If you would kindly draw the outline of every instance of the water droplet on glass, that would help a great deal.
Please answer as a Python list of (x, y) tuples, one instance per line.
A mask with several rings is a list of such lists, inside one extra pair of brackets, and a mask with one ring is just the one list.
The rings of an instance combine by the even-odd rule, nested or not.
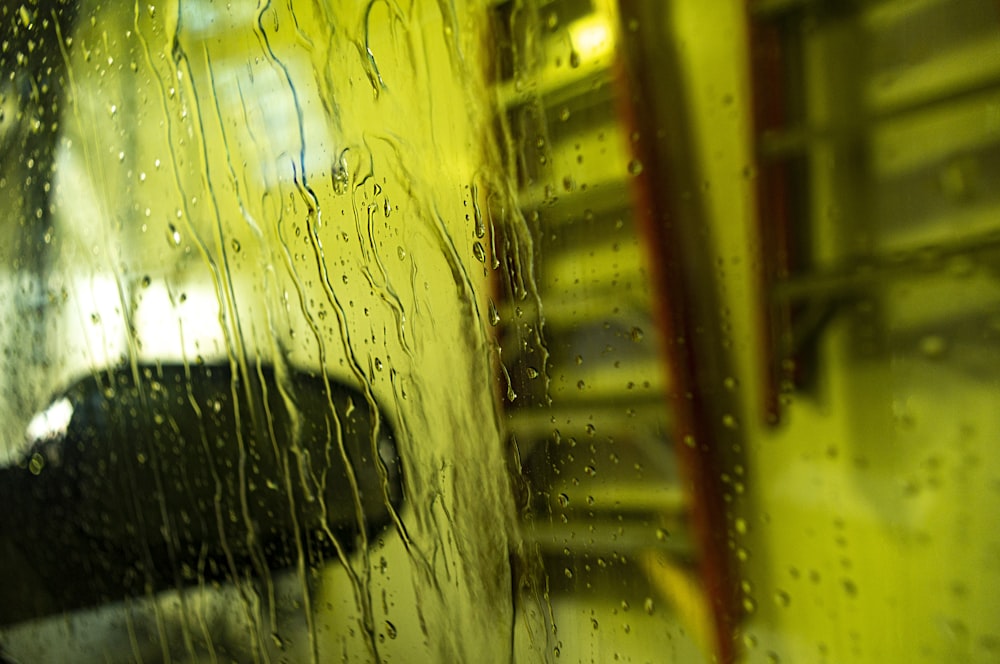
[(141, 285), (144, 289), (145, 288), (149, 287), (151, 283), (151, 279), (148, 275), (144, 275), (141, 281)]
[(391, 212), (391, 205), (387, 197), (384, 202), (384, 215), (387, 219), (390, 216)]
[(496, 326), (500, 321), (500, 317), (497, 310), (496, 306), (493, 300), (489, 298), (488, 305), (488, 316), (489, 322), (491, 326)]
[(653, 615), (655, 608), (654, 602), (652, 597), (646, 597), (644, 603), (644, 608), (645, 612), (649, 615)]
[(790, 597), (788, 593), (784, 591), (779, 589), (774, 594), (774, 599), (776, 604), (780, 607), (784, 608), (790, 606)]
[(592, 627), (595, 631), (599, 628), (599, 624), (597, 619), (592, 617), (591, 620)]
[(375, 358), (374, 363), (375, 368), (378, 372), (383, 370), (383, 364), (380, 358)]
[(393, 623), (387, 620), (385, 621), (386, 633), (391, 640), (397, 638), (398, 633), (397, 629)]
[(568, 579), (572, 579), (574, 575), (571, 569), (569, 568), (564, 568), (564, 574)]
[(628, 171), (632, 176), (637, 176), (643, 172), (643, 165), (638, 159), (634, 159), (629, 162), (628, 167)]
[(657, 540), (662, 542), (665, 541), (670, 537), (670, 533), (666, 529), (662, 528), (657, 528), (656, 533)]
[(28, 466), (30, 472), (36, 476), (40, 475), (45, 465), (44, 457), (40, 453), (36, 452), (31, 456)]
[(634, 342), (638, 342), (642, 340), (644, 336), (643, 331), (637, 327), (633, 327), (630, 332), (631, 340)]
[(347, 192), (349, 184), (349, 176), (347, 171), (346, 164), (342, 163), (332, 169), (331, 176), (332, 185), (335, 193), (338, 195), (342, 195)]
[(474, 230), (476, 237), (481, 239), (484, 238), (486, 231), (482, 213), (477, 203), (474, 206)]
[(236, 239), (234, 238), (231, 243), (232, 248), (235, 253), (239, 253), (241, 250), (241, 246), (240, 242)]
[(397, 255), (399, 259), (399, 260), (403, 261), (406, 257), (406, 253), (405, 249), (401, 246), (397, 246)]
[(564, 493), (560, 493), (557, 497), (557, 502), (559, 506), (564, 508), (568, 506), (570, 501), (568, 495)]
[(481, 242), (476, 241), (473, 246), (473, 252), (476, 259), (478, 261), (485, 264), (486, 257), (484, 248)]
[(568, 107), (563, 107), (560, 111), (558, 116), (560, 121), (565, 122), (569, 120), (570, 116), (570, 111)]
[(540, 375), (537, 369), (533, 367), (527, 367), (526, 372), (527, 376), (531, 379), (536, 379)]
[(569, 63), (572, 68), (578, 68), (580, 65), (580, 57), (579, 53), (574, 50), (570, 53), (569, 59)]
[(168, 227), (167, 238), (169, 243), (174, 246), (179, 246), (181, 242), (181, 235), (177, 228), (173, 224), (169, 224)]
[(938, 335), (928, 335), (923, 338), (920, 343), (920, 351), (925, 357), (933, 359), (941, 357), (947, 349), (947, 343), (944, 338)]

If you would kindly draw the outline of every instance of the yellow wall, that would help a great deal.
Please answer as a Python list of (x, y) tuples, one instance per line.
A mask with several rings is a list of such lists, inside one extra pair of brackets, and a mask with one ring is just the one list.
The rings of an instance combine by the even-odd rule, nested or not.
[[(747, 456), (746, 495), (735, 521), (747, 619), (740, 641), (748, 662), (893, 662), (996, 661), (998, 644), (995, 628), (1000, 606), (992, 589), (998, 583), (998, 537), (992, 525), (1000, 503), (997, 487), (997, 349), (978, 321), (996, 311), (997, 287), (987, 268), (973, 259), (932, 258), (930, 269), (870, 285), (866, 295), (878, 310), (883, 346), (874, 354), (859, 350), (858, 333), (865, 320), (848, 307), (822, 332), (815, 389), (783, 396), (782, 423), (775, 428), (763, 424), (759, 327), (757, 318), (758, 246), (755, 238), (752, 163), (747, 48), (744, 2), (675, 2), (671, 6), (699, 152), (698, 170), (710, 186), (704, 194), (719, 261), (719, 286), (735, 330), (733, 347)], [(848, 264), (852, 221), (829, 213), (848, 195), (837, 183), (848, 163), (813, 169), (816, 253), (827, 264)], [(838, 66), (820, 34), (804, 64), (815, 85), (813, 101), (836, 105), (838, 98), (823, 98), (822, 77)], [(941, 134), (911, 130), (905, 150), (935, 152)], [(958, 214), (941, 220), (939, 238), (961, 238)], [(993, 141), (990, 128), (980, 123), (971, 130), (982, 141)], [(839, 115), (820, 106), (813, 121)], [(959, 68), (975, 68), (974, 48)], [(871, 150), (884, 156), (886, 138)]]

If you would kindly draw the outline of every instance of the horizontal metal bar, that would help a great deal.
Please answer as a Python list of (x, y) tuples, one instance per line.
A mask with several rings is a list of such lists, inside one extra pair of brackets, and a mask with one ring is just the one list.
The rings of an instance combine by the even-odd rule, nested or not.
[(948, 269), (947, 261), (956, 257), (986, 255), (1000, 251), (1000, 230), (991, 230), (956, 239), (949, 243), (913, 249), (878, 257), (867, 257), (837, 266), (808, 273), (796, 274), (779, 281), (773, 287), (770, 294), (776, 302), (792, 302), (804, 300), (851, 298), (861, 295), (866, 291), (881, 284), (910, 275), (917, 271), (924, 272)]
[(761, 157), (770, 160), (777, 160), (804, 153), (819, 144), (855, 139), (876, 129), (878, 125), (902, 119), (947, 105), (954, 104), (989, 93), (1000, 91), (1000, 77), (993, 76), (983, 80), (974, 85), (946, 91), (942, 94), (872, 113), (860, 113), (852, 122), (836, 125), (813, 127), (798, 125), (781, 130), (765, 132), (758, 140), (758, 152)]

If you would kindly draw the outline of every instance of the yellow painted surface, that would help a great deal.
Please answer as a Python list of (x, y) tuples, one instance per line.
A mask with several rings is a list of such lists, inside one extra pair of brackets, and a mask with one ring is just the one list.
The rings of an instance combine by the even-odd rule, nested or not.
[[(93, 8), (64, 52), (71, 76), (55, 187), (54, 269), (64, 289), (51, 311), (43, 394), (79, 374), (123, 359), (256, 362), (316, 370), (363, 386), (398, 429), (407, 485), (399, 522), (352, 557), (275, 578), (283, 609), (269, 616), (259, 596), (207, 587), (124, 611), (111, 607), (74, 621), (91, 662), (180, 630), (185, 606), (219, 617), (221, 644), (248, 623), (259, 632), (261, 659), (337, 661), (696, 661), (712, 641), (712, 625), (692, 565), (652, 547), (668, 533), (655, 520), (622, 526), (624, 505), (686, 529), (684, 484), (650, 489), (589, 438), (614, 421), (535, 408), (506, 419), (500, 404), (513, 383), (498, 369), (521, 351), (513, 341), (500, 354), (489, 313), (504, 266), (489, 212), (509, 203), (507, 226), (519, 251), (534, 251), (514, 207), (554, 208), (552, 183), (538, 179), (516, 192), (501, 169), (494, 124), (497, 104), (561, 94), (577, 67), (608, 68), (614, 60), (613, 2), (560, 24), (539, 4), (544, 30), (556, 35), (541, 51), (539, 86), (490, 88), (492, 57), (486, 2), (313, 2), (219, 5), (206, 1)], [(928, 265), (866, 281), (821, 331), (814, 385), (782, 394), (780, 425), (765, 424), (759, 276), (763, 256), (756, 224), (757, 148), (752, 131), (746, 6), (735, 0), (662, 2), (663, 25), (677, 55), (698, 192), (710, 256), (701, 286), (720, 302), (719, 325), (728, 325), (730, 375), (710, 377), (735, 395), (741, 466), (724, 469), (735, 496), (726, 526), (745, 617), (734, 635), (743, 662), (992, 662), (1000, 658), (1000, 536), (994, 523), (1000, 510), (1000, 307), (995, 268), (980, 246), (997, 228), (989, 158), (972, 153), (999, 142), (995, 91), (883, 122), (864, 139), (864, 158), (846, 159), (832, 139), (865, 124), (829, 81), (852, 25), (808, 33), (801, 64), (810, 111), (806, 219), (792, 219), (799, 231), (808, 227), (819, 292), (829, 294), (854, 273), (857, 245), (882, 254), (927, 248)], [(649, 253), (632, 229), (628, 242), (554, 255), (540, 272), (538, 290), (550, 289), (551, 325), (602, 317), (580, 290), (629, 290), (612, 304), (639, 310), (662, 295), (647, 284)], [(917, 59), (896, 78), (864, 87), (863, 101), (880, 114), (944, 87), (992, 81), (998, 39), (986, 33), (935, 61)], [(503, 438), (520, 420), (566, 443), (548, 503), (581, 510), (573, 521), (552, 509), (531, 528), (518, 524)], [(589, 133), (547, 162), (558, 194), (567, 199), (584, 184), (606, 192), (629, 172), (629, 136)], [(631, 363), (593, 377), (582, 354), (553, 364), (549, 396), (558, 401), (589, 391), (628, 401), (671, 389), (658, 364)], [(882, 188), (922, 168), (931, 173), (898, 197), (938, 191), (953, 207), (911, 229), (906, 219), (857, 221)], [(550, 568), (566, 578), (545, 578), (527, 602), (517, 589), (521, 534), (550, 546)], [(865, 11), (859, 24), (876, 31), (940, 2), (896, 3)], [(540, 233), (568, 238), (579, 219), (567, 213)], [(538, 306), (532, 295), (500, 309), (506, 323)], [(634, 328), (614, 343), (654, 343), (656, 330)], [(21, 645), (37, 635), (31, 626), (6, 640)], [(619, 561), (628, 585), (602, 569)], [(967, 251), (932, 251), (959, 238)], [(553, 102), (549, 126), (570, 112)], [(284, 626), (272, 646), (265, 637), (275, 621)], [(548, 135), (527, 141), (543, 155)], [(610, 532), (610, 554), (593, 543)], [(62, 623), (38, 634), (73, 632)], [(615, 412), (628, 425), (634, 411)]]

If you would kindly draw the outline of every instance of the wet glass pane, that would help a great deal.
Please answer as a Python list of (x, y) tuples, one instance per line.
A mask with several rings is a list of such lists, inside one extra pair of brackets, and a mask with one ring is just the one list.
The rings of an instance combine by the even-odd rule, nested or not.
[(307, 661), (470, 660), (472, 651), (509, 652), (512, 613), (509, 552), (513, 529), (487, 331), (488, 277), (474, 251), (473, 211), (490, 189), (502, 190), (481, 63), (487, 59), (484, 13), (478, 7), (382, 3), (218, 3), (207, 1), (171, 3), (34, 3), (4, 8), (4, 201), (2, 314), (4, 455), (3, 478), (3, 647), (16, 661)]
[(998, 658), (997, 453), (998, 321), (996, 187), (1000, 125), (1000, 7), (990, 0), (669, 2), (613, 0), (468, 0), (100, 3), (88, 0), (0, 2), (0, 593), (0, 661), (151, 662), (992, 662)]

